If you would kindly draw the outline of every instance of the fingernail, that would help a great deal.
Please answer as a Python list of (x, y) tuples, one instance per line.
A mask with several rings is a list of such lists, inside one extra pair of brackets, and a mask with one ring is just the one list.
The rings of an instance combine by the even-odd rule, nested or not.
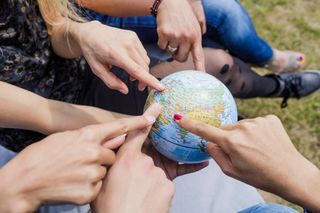
[(127, 95), (128, 93), (129, 92), (123, 89), (118, 90), (123, 94)]
[(165, 90), (165, 86), (164, 85), (160, 83), (159, 85), (158, 83), (158, 90), (161, 91)]
[(183, 115), (179, 114), (174, 114), (173, 118), (178, 121), (182, 119), (183, 117)]
[(153, 124), (156, 120), (155, 117), (149, 115), (145, 116), (145, 117), (149, 124)]

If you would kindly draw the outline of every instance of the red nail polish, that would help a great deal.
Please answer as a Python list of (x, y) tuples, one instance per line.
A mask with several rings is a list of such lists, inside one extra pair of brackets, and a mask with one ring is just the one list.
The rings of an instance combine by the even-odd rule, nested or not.
[(174, 117), (173, 118), (178, 121), (182, 119), (184, 117), (182, 115), (178, 114), (174, 114)]

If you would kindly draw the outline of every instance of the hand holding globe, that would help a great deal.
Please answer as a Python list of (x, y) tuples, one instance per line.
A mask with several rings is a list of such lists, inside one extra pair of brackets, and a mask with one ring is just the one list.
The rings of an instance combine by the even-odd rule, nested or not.
[(168, 76), (161, 81), (167, 88), (165, 91), (159, 92), (152, 90), (149, 95), (145, 107), (146, 108), (152, 104), (157, 103), (161, 104), (163, 108), (161, 113), (151, 130), (150, 135), (151, 144), (162, 154), (170, 159), (184, 163), (198, 163), (208, 160), (210, 157), (207, 151), (207, 141), (187, 131), (179, 126), (173, 119), (174, 114), (180, 114), (186, 116), (191, 119), (199, 121), (218, 127), (225, 125), (232, 124), (237, 121), (237, 110), (235, 102), (231, 94), (224, 84), (209, 74), (197, 71), (181, 71)]

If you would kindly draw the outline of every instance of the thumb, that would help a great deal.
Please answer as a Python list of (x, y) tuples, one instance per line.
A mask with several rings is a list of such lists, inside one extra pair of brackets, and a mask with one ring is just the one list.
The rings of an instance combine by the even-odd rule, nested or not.
[(213, 143), (209, 143), (208, 146), (208, 151), (211, 156), (216, 162), (222, 170), (223, 172), (227, 171), (231, 171), (232, 167), (232, 163), (230, 157), (217, 145)]
[[(142, 151), (141, 150), (143, 145), (147, 137), (152, 126), (149, 126), (142, 130), (139, 130), (133, 131), (129, 133), (127, 139), (125, 143), (125, 147), (127, 148), (130, 147), (136, 150)], [(161, 105), (157, 103), (153, 104), (145, 111), (145, 112), (143, 116), (150, 116), (156, 118), (158, 117), (161, 111)]]

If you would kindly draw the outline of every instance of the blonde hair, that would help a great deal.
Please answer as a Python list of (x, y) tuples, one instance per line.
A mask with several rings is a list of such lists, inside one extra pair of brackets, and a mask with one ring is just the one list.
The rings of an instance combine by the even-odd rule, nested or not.
[(79, 12), (77, 10), (72, 3), (69, 2), (69, 0), (38, 0), (39, 7), (42, 15), (44, 19), (49, 26), (52, 26), (56, 24), (62, 19), (59, 18), (64, 17), (66, 17), (74, 21), (81, 22), (85, 22), (85, 18), (81, 16)]

